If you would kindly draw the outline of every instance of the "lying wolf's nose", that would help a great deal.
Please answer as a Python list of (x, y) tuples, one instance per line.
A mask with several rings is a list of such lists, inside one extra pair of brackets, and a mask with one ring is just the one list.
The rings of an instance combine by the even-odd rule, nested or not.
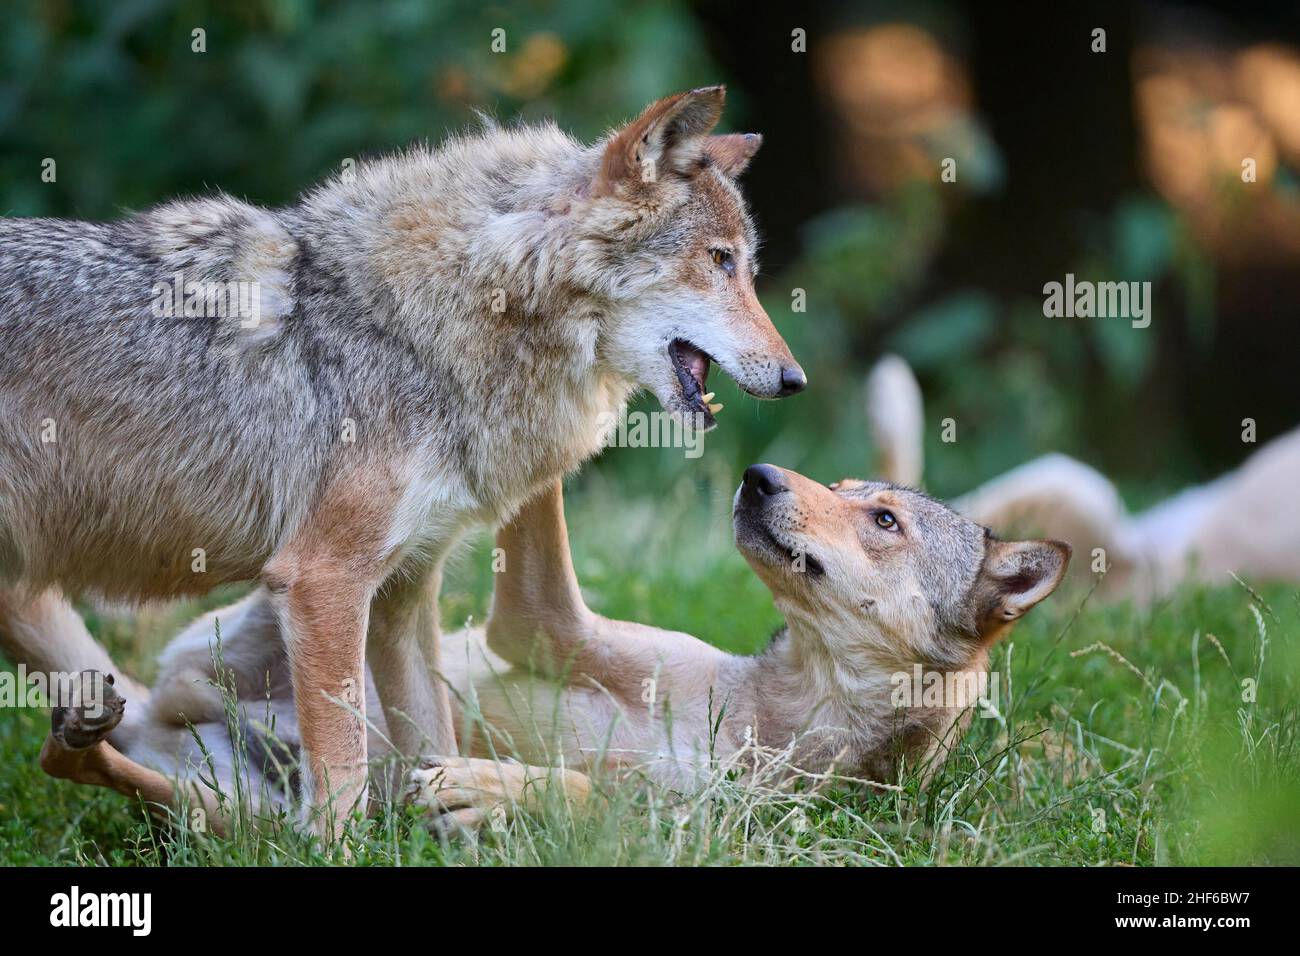
[(781, 389), (778, 397), (786, 397), (798, 393), (806, 387), (807, 379), (805, 374), (801, 367), (795, 365), (783, 367), (781, 375)]
[(773, 466), (766, 464), (756, 464), (747, 468), (743, 474), (742, 496), (751, 500), (756, 500), (777, 495), (789, 490), (780, 470)]

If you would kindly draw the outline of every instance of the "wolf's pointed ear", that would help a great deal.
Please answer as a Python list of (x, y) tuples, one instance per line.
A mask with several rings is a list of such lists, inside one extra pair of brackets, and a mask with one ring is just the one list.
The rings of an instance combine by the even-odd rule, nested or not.
[(1071, 555), (1071, 547), (1063, 542), (1052, 540), (1038, 540), (1007, 542), (991, 539), (987, 542), (985, 558), (977, 584), (977, 607), (979, 632), (986, 636), (1015, 621), (1056, 589), (1063, 577)]
[(725, 86), (715, 86), (696, 89), (661, 99), (647, 107), (640, 116), (614, 135), (607, 145), (592, 190), (592, 196), (611, 195), (623, 186), (653, 185), (664, 172), (685, 172), (701, 157), (702, 140), (719, 122), (725, 101)]
[(742, 173), (758, 150), (762, 143), (762, 135), (754, 133), (716, 135), (708, 137), (704, 144), (705, 153), (714, 164), (729, 178), (735, 179)]

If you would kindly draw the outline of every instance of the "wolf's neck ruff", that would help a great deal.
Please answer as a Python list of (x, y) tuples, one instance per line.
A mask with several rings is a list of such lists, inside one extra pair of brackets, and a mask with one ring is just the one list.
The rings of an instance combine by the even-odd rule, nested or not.
[[(925, 739), (911, 757), (926, 749), (926, 741), (942, 739), (956, 723), (970, 720), (960, 709), (939, 708), (899, 711), (892, 697), (898, 674), (910, 674), (917, 666), (929, 673), (934, 664), (898, 654), (876, 656), (868, 652), (860, 630), (838, 634), (833, 616), (822, 612), (817, 620), (800, 620), (798, 615), (788, 617), (788, 626), (776, 635), (766, 651), (744, 660), (733, 694), (752, 703), (757, 743), (777, 750), (798, 739), (796, 754), (805, 769), (820, 773), (833, 761), (842, 773), (865, 774), (881, 781), (893, 775), (893, 762), (918, 741), (906, 739), (912, 734)], [(979, 650), (951, 672), (978, 674), (987, 667), (987, 655)]]
[(408, 351), (436, 394), (425, 431), (416, 411), (410, 425), (418, 446), (415, 484), (448, 484), (445, 435), (433, 433), (450, 425), (457, 431), (453, 448), (467, 503), (491, 520), (502, 520), (544, 481), (573, 469), (600, 450), (599, 421), (613, 419), (634, 388), (633, 381), (613, 369), (602, 353), (611, 305), (600, 293), (601, 277), (589, 274), (582, 251), (591, 239), (570, 212), (595, 173), (600, 151), (580, 145), (550, 126), (535, 129), (495, 130), (433, 150), (416, 149), (360, 167), (350, 181), (339, 177), (310, 194), (285, 216), (312, 251), (315, 265), (338, 281), (328, 302), (308, 285), (302, 292), (303, 309), (328, 311), (345, 320), (356, 314)]

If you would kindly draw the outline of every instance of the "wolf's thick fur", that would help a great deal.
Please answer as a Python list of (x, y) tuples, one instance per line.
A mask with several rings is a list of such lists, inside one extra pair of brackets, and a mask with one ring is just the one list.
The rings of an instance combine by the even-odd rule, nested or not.
[[(339, 700), (360, 702), (365, 651), (398, 748), (409, 754), (453, 748), (447, 694), (429, 680), (438, 655), (434, 616), (439, 562), (470, 524), (505, 520), (529, 497), (595, 454), (629, 394), (650, 387), (669, 410), (707, 428), (714, 416), (700, 396), (710, 357), (752, 394), (773, 398), (803, 387), (803, 376), (753, 294), (755, 233), (733, 179), (757, 149), (757, 136), (709, 137), (724, 104), (720, 86), (668, 97), (598, 145), (584, 147), (552, 126), (494, 129), (357, 166), (310, 192), (294, 206), (269, 212), (228, 197), (176, 201), (112, 224), (6, 219), (0, 227), (0, 586), (0, 641), (43, 640), (29, 619), (49, 620), (58, 590), (150, 599), (205, 591), (223, 582), (262, 579), (253, 601), (284, 630), (314, 803), (321, 807), (331, 791), (347, 807), (363, 794), (367, 751), (362, 724)], [(160, 285), (175, 281), (178, 302), (189, 283), (253, 282), (260, 291), (261, 315), (159, 315)]]
[[(584, 797), (590, 788), (581, 772), (631, 767), (673, 787), (692, 787), (711, 757), (751, 770), (767, 751), (785, 751), (797, 768), (889, 781), (903, 764), (935, 769), (969, 720), (975, 701), (897, 704), (895, 682), (915, 669), (963, 678), (986, 669), (988, 649), (1013, 623), (1059, 584), (1070, 548), (1051, 541), (1003, 542), (923, 494), (880, 482), (844, 481), (831, 488), (767, 465), (749, 468), (733, 505), (736, 543), (771, 590), (789, 625), (759, 656), (733, 656), (688, 635), (602, 618), (584, 606), (573, 574), (558, 483), (527, 505), (497, 539), (512, 560), (497, 587), (489, 623), (443, 637), (443, 675), (457, 694), (457, 734), (462, 752), (474, 755), (411, 771), (406, 794), (420, 804), (472, 824), (499, 805), (508, 811), (537, 800), (543, 781), (557, 782), (570, 797)], [(248, 600), (194, 622), (165, 652), (154, 692), (128, 704), (126, 719), (91, 747), (71, 745), (63, 728), (52, 730), (41, 759), (51, 773), (174, 806), (170, 780), (205, 807), (216, 802), (195, 771), (211, 765), (224, 791), (234, 792), (234, 768), (241, 765), (222, 717), (193, 721), (209, 709), (191, 693), (214, 679), (210, 648), (214, 615), (223, 621), (223, 653), (255, 741), (275, 718), (276, 736), (291, 750), (298, 745), (285, 663), (271, 621), (249, 616)], [(271, 779), (278, 765), (249, 752), (247, 793), (284, 793)], [(58, 660), (101, 666), (104, 652), (87, 635), (59, 646)], [(515, 754), (527, 764), (500, 764), (485, 758)], [(378, 715), (375, 746), (383, 748), (382, 715)], [(203, 751), (185, 727), (196, 722)], [(24, 661), (39, 670), (43, 657)]]

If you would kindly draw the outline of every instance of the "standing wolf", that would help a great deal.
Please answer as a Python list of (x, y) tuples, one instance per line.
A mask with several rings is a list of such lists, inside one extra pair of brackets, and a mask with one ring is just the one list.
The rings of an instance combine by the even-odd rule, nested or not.
[(640, 387), (652, 390), (666, 409), (700, 430), (716, 423), (705, 380), (713, 360), (755, 397), (775, 398), (799, 391), (806, 379), (754, 295), (754, 229), (733, 181), (760, 145), (757, 135), (710, 136), (724, 105), (724, 89), (716, 86), (668, 97), (596, 146), (582, 146), (552, 126), (496, 129), (364, 164), (320, 186), (289, 208), (266, 211), (227, 197), (176, 201), (112, 224), (6, 219), (0, 227), (0, 640), (18, 648), (80, 624), (62, 595), (90, 590), (112, 597), (163, 598), (204, 592), (227, 581), (260, 580), (248, 614), (277, 622), (285, 638), (306, 763), (305, 795), (314, 807), (355, 805), (365, 795), (364, 664), (369, 661), (393, 741), (403, 753), (455, 752), (447, 694), (429, 678), (437, 664), (436, 601), (441, 561), (460, 534), (473, 524), (503, 521), (542, 488), (596, 453), (620, 407)]

